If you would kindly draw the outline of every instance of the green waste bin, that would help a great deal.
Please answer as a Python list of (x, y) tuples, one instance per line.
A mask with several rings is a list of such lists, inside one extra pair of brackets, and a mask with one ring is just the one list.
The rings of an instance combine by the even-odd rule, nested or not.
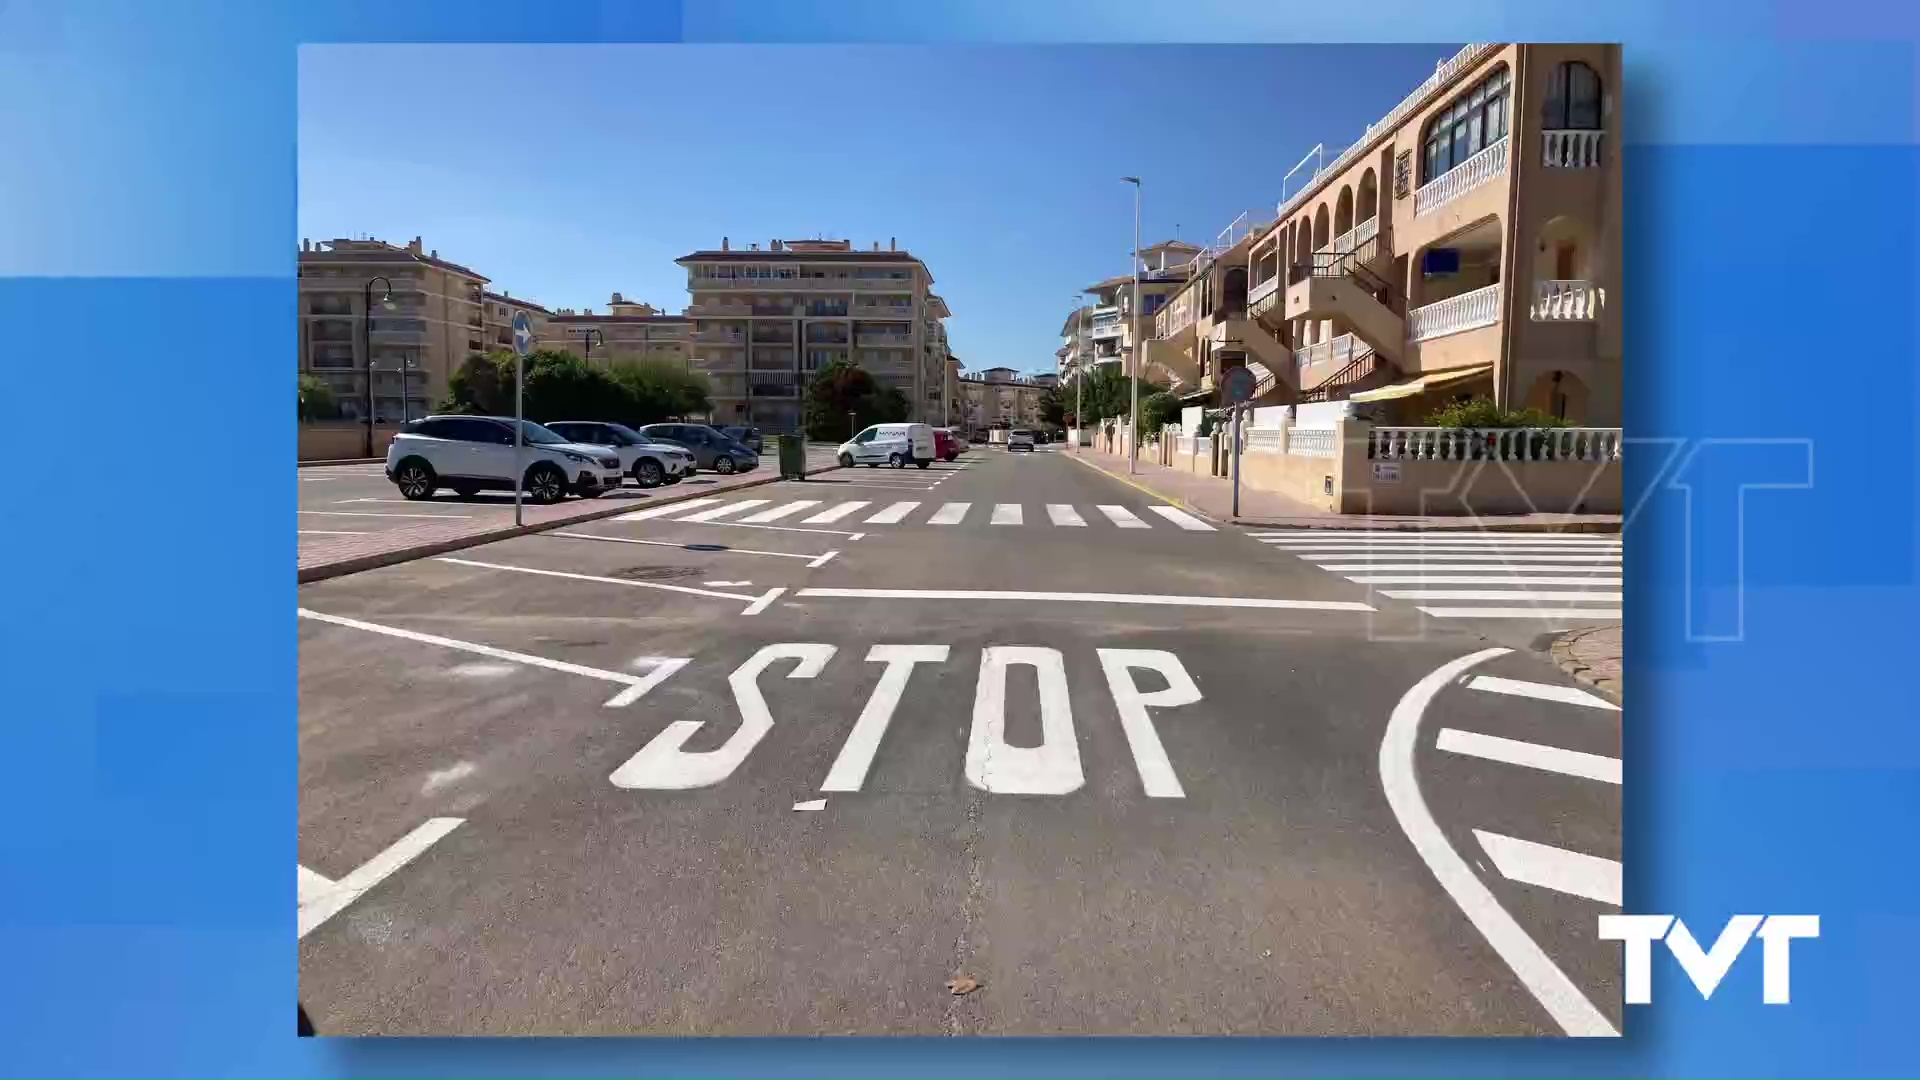
[(794, 435), (776, 435), (779, 471), (782, 479), (805, 479), (805, 437)]

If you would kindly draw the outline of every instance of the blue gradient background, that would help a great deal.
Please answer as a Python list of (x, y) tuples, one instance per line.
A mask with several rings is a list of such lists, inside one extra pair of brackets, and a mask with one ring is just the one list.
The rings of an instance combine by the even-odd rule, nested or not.
[[(1910, 1031), (1920, 948), (1920, 729), (1906, 684), (1920, 646), (1915, 620), (1917, 214), (1916, 13), (1888, 2), (1621, 3), (1574, 10), (1510, 2), (1331, 4), (833, 0), (560, 3), (0, 0), (0, 317), (11, 339), (0, 406), (19, 447), (60, 418), (85, 416), (100, 453), (38, 469), (16, 454), (9, 526), (0, 530), (0, 955), (0, 1040), (8, 1073), (223, 1075), (1055, 1075), (1316, 1073), (1349, 1075), (1888, 1074), (1920, 1068)], [(292, 428), (281, 426), (294, 336), (295, 64), (300, 43), (363, 41), (1270, 41), (1624, 40), (1629, 433), (1640, 440), (1628, 477), (1643, 506), (1629, 526), (1628, 910), (1677, 913), (1708, 937), (1734, 912), (1821, 914), (1824, 936), (1794, 948), (1794, 1005), (1761, 1006), (1757, 947), (1741, 959), (1712, 1002), (1702, 1002), (1663, 955), (1655, 961), (1656, 1006), (1630, 1009), (1628, 1038), (1604, 1042), (1427, 1040), (831, 1041), (301, 1041), (293, 1037), (295, 749)], [(224, 489), (220, 503), (178, 496), (200, 483)]]

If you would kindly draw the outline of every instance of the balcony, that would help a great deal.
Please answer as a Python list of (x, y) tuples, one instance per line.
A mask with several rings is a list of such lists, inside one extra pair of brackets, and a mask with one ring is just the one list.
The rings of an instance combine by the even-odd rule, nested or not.
[(751, 342), (756, 346), (766, 345), (791, 346), (795, 343), (795, 338), (791, 333), (783, 334), (763, 332), (755, 332), (751, 338)]
[(1494, 284), (1411, 310), (1406, 320), (1409, 341), (1422, 341), (1493, 325), (1499, 321), (1500, 285)]
[(1380, 216), (1376, 216), (1360, 223), (1336, 238), (1331, 246), (1332, 254), (1341, 255), (1356, 252), (1364, 245), (1378, 237)]
[(1503, 175), (1507, 167), (1510, 138), (1503, 137), (1437, 178), (1432, 179), (1414, 192), (1415, 216), (1420, 217), (1430, 213), (1465, 194)]
[(1293, 353), (1301, 387), (1308, 388), (1339, 372), (1354, 360), (1365, 356), (1370, 347), (1353, 334), (1343, 334), (1330, 339), (1297, 349)]
[(705, 330), (694, 333), (693, 338), (696, 342), (711, 344), (725, 344), (738, 345), (744, 342), (745, 336), (737, 330)]
[(856, 337), (856, 343), (863, 347), (890, 348), (910, 348), (913, 341), (912, 335), (899, 334), (859, 333)]
[(776, 317), (787, 318), (794, 317), (800, 314), (800, 307), (792, 304), (754, 304), (748, 309), (751, 315), (761, 317)]
[(1547, 130), (1542, 132), (1543, 165), (1552, 168), (1588, 169), (1600, 167), (1604, 130)]
[(743, 318), (751, 314), (751, 309), (747, 305), (735, 302), (724, 302), (705, 301), (691, 305), (690, 312), (693, 316), (712, 317)]
[(793, 357), (789, 355), (765, 357), (756, 354), (750, 361), (750, 370), (757, 372), (792, 372), (794, 368)]
[(1541, 280), (1535, 282), (1534, 297), (1530, 314), (1533, 321), (1560, 322), (1590, 322), (1597, 318), (1604, 301), (1604, 291), (1588, 280)]
[(1118, 339), (1125, 332), (1125, 324), (1118, 322), (1092, 326), (1089, 335), (1090, 339), (1097, 341)]
[(852, 305), (851, 312), (853, 316), (863, 318), (878, 318), (912, 320), (913, 316), (913, 309), (911, 305), (878, 304), (859, 303)]
[(1276, 275), (1251, 286), (1248, 293), (1248, 304), (1250, 311), (1263, 300), (1276, 295), (1281, 285), (1281, 276)]

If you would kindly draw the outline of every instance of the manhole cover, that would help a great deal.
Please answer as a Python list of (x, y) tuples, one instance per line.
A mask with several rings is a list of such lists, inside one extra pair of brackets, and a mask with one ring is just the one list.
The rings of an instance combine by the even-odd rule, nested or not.
[(706, 572), (694, 567), (656, 566), (637, 566), (613, 570), (609, 576), (633, 580), (669, 580), (700, 576)]

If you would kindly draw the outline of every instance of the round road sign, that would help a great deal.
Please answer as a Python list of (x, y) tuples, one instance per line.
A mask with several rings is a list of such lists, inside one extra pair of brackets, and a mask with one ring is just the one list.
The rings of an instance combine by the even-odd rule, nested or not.
[(1253, 372), (1247, 367), (1237, 367), (1228, 371), (1223, 378), (1222, 383), (1223, 392), (1228, 401), (1234, 404), (1244, 403), (1252, 397), (1256, 388), (1257, 380)]
[(525, 311), (515, 313), (512, 321), (513, 339), (513, 346), (516, 353), (521, 356), (525, 356), (533, 350), (533, 331), (530, 317)]

